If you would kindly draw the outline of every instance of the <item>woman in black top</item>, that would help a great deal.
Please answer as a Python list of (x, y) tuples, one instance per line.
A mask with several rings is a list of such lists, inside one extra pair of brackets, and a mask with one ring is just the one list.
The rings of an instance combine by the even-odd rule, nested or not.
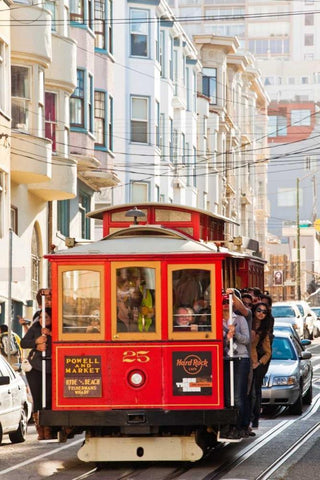
[(268, 367), (271, 356), (271, 348), (269, 331), (270, 329), (270, 324), (269, 311), (266, 305), (259, 301), (253, 308), (253, 318), (251, 338), (252, 338), (251, 349), (251, 358), (253, 371), (253, 375), (251, 395), (251, 399), (252, 405), (251, 410), (252, 414), (251, 415), (252, 427), (257, 428), (259, 421), (261, 406), (261, 391), (264, 377)]
[[(31, 349), (28, 358), (33, 368), (26, 374), (29, 386), (32, 394), (34, 406), (33, 407), (34, 413), (33, 417), (37, 428), (38, 436), (38, 440), (48, 439), (52, 438), (51, 427), (41, 427), (39, 424), (39, 412), (42, 408), (42, 366), (45, 361), (46, 377), (46, 409), (51, 409), (52, 399), (52, 393), (51, 354), (51, 308), (47, 307), (45, 310), (45, 328), (42, 327), (42, 310), (38, 319), (30, 327), (21, 341), (21, 347), (25, 349)], [(45, 357), (43, 357), (42, 351), (46, 352)]]

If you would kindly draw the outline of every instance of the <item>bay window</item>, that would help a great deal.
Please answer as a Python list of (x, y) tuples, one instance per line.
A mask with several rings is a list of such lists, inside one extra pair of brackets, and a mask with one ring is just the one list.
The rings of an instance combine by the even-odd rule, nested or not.
[(148, 143), (148, 111), (149, 105), (148, 98), (144, 97), (131, 97), (131, 141), (134, 142), (144, 143)]
[(106, 103), (105, 99), (106, 95), (105, 92), (99, 91), (94, 91), (94, 98), (95, 128), (94, 126), (95, 132), (95, 137), (96, 139), (95, 144), (101, 146), (105, 146), (105, 103)]
[(52, 151), (56, 153), (56, 129), (57, 125), (56, 112), (56, 102), (57, 94), (50, 92), (45, 92), (45, 137), (52, 141)]
[(130, 14), (130, 39), (131, 49), (130, 51), (132, 56), (148, 57), (149, 53), (149, 34), (148, 30), (149, 20), (149, 13), (147, 10), (135, 9), (131, 9)]
[(77, 86), (70, 99), (70, 121), (71, 125), (80, 127), (84, 127), (84, 71), (77, 69)]
[(70, 0), (70, 19), (71, 21), (83, 24), (84, 22), (84, 4), (83, 0)]
[(11, 68), (11, 80), (12, 114), (12, 128), (24, 130), (28, 130), (28, 114), (30, 98), (30, 79), (31, 73), (29, 67), (15, 66), (13, 65)]

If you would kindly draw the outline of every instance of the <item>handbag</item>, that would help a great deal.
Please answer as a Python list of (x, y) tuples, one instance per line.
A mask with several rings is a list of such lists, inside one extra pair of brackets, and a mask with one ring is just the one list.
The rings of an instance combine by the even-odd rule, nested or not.
[[(51, 357), (43, 357), (42, 352), (35, 349), (32, 349), (29, 354), (28, 356), (28, 360), (31, 365), (33, 369), (41, 372), (42, 370), (43, 364), (43, 360), (51, 360)], [(46, 364), (47, 373), (51, 373), (51, 361), (47, 361)]]

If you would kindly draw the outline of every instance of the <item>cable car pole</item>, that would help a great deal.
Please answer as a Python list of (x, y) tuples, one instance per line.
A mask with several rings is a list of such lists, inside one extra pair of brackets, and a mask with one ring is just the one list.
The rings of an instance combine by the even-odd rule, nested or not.
[[(42, 351), (42, 408), (45, 409), (46, 407), (46, 352), (47, 346), (46, 344), (46, 349)], [(45, 313), (46, 315), (45, 308), (45, 295), (42, 295), (41, 298), (42, 302), (41, 306), (42, 316), (41, 325), (43, 329), (46, 328), (46, 324)]]
[(11, 359), (10, 348), (9, 346), (11, 342), (12, 328), (12, 273), (13, 275), (12, 268), (12, 251), (13, 233), (11, 228), (9, 228), (9, 261), (8, 270), (9, 268), (8, 277), (8, 358), (9, 364)]
[[(233, 351), (233, 336), (232, 336), (229, 341), (230, 349), (229, 347), (230, 365), (230, 403), (231, 407), (233, 407), (235, 403), (234, 396), (234, 372)], [(231, 292), (229, 295), (229, 319), (228, 323), (229, 325), (233, 325), (233, 296)]]

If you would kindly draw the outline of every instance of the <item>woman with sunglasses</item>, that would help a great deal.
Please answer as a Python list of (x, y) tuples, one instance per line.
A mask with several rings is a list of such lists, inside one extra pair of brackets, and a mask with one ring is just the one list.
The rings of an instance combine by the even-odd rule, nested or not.
[(269, 331), (270, 325), (269, 311), (266, 305), (261, 302), (259, 302), (253, 306), (253, 317), (251, 342), (251, 357), (253, 373), (251, 396), (252, 407), (251, 410), (252, 414), (251, 415), (252, 427), (257, 429), (259, 421), (261, 406), (261, 390), (264, 376), (266, 372), (266, 367), (271, 357), (271, 348)]

